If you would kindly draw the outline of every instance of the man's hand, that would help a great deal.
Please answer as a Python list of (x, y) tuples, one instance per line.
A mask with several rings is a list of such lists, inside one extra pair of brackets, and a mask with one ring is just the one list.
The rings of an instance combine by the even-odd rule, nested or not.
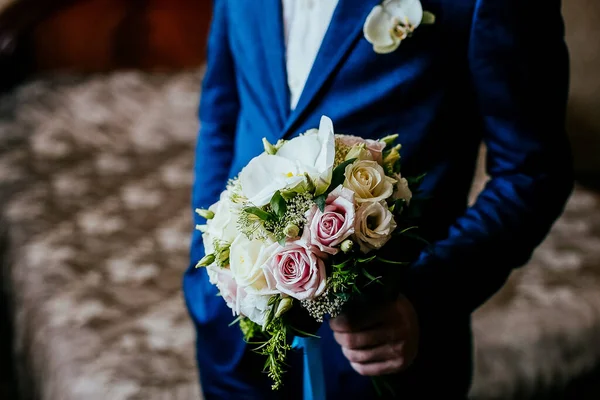
[(407, 368), (414, 360), (418, 352), (419, 330), (417, 316), (412, 304), (404, 297), (400, 296), (396, 301), (383, 305), (379, 308), (355, 315), (342, 315), (330, 321), (330, 326), (334, 333), (335, 339), (342, 348), (344, 355), (350, 362), (352, 367), (360, 374), (366, 376), (376, 376), (397, 373)]

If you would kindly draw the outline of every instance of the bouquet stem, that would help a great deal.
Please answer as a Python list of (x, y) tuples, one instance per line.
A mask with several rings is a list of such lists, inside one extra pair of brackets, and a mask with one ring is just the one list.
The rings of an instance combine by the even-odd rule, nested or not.
[(396, 398), (394, 389), (385, 376), (376, 376), (371, 378), (371, 380), (376, 392), (379, 397), (383, 397), (385, 392), (393, 398)]

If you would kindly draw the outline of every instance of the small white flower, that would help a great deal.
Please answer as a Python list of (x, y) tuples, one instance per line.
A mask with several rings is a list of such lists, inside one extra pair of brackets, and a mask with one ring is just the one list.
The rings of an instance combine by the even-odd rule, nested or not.
[(245, 316), (254, 322), (262, 326), (264, 325), (267, 319), (270, 308), (269, 302), (271, 295), (265, 295), (261, 294), (249, 293), (241, 287), (238, 290), (236, 298), (236, 307), (235, 311), (237, 314)]
[(381, 4), (374, 7), (368, 16), (363, 27), (363, 32), (367, 41), (373, 45), (373, 49), (377, 53), (383, 54), (392, 52), (397, 49), (402, 41), (411, 35), (418, 26), (423, 23), (433, 23), (435, 18), (432, 13), (424, 12), (420, 0), (384, 0)]

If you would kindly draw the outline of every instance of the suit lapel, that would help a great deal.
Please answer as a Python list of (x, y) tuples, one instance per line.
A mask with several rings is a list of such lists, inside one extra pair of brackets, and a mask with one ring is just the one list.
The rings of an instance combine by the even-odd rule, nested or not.
[[(287, 80), (285, 49), (283, 22), (283, 13), (281, 0), (265, 0), (263, 7), (256, 6), (261, 15), (259, 23), (259, 28), (262, 40), (255, 44), (262, 47), (264, 52), (266, 71), (270, 76), (270, 80), (272, 87), (272, 92), (275, 98), (280, 125), (274, 129), (282, 129), (290, 113), (290, 95)], [(278, 134), (274, 133), (270, 139), (274, 139)]]
[[(373, 7), (381, 2), (381, 0), (340, 0), (333, 14), (332, 18), (314, 62), (306, 83), (295, 110), (290, 114), (282, 131), (280, 137), (287, 136), (318, 95), (326, 82), (337, 69), (359, 37), (362, 32), (364, 21)], [(289, 91), (286, 80), (286, 93), (288, 93), (288, 109), (289, 107)], [(286, 67), (284, 58), (284, 72)], [(279, 4), (282, 0), (277, 0)]]

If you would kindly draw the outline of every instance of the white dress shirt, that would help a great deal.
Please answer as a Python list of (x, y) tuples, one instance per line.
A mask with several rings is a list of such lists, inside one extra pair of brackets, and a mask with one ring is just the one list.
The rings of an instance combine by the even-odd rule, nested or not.
[(283, 8), (286, 55), (286, 64), (290, 97), (290, 107), (293, 111), (296, 106), (324, 37), (337, 4), (339, 0), (282, 0)]

